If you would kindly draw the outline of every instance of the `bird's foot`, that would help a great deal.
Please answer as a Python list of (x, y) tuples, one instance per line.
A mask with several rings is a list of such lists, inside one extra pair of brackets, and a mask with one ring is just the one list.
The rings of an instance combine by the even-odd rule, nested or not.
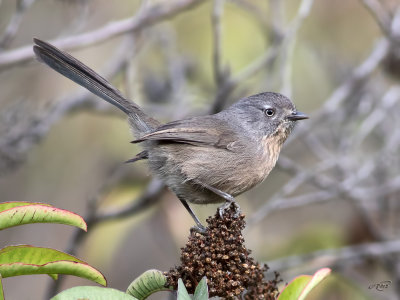
[(237, 218), (240, 216), (241, 210), (239, 204), (234, 200), (227, 200), (223, 205), (218, 208), (218, 211), (221, 218), (223, 218), (223, 216), (228, 209), (233, 205), (235, 210), (234, 217)]
[(201, 224), (197, 224), (197, 225), (190, 228), (190, 229), (191, 232), (195, 232), (200, 234), (205, 235), (207, 231), (207, 228), (205, 227)]

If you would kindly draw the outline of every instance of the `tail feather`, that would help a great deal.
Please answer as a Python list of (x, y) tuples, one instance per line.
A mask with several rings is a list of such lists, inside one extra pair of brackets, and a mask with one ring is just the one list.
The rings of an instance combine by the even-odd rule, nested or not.
[(34, 51), (39, 60), (43, 62), (56, 71), (82, 86), (103, 99), (117, 107), (129, 116), (129, 120), (131, 125), (136, 132), (136, 134), (142, 134), (150, 131), (160, 125), (158, 121), (150, 117), (141, 110), (141, 108), (131, 101), (127, 100), (121, 93), (119, 90), (114, 87), (104, 78), (99, 75), (94, 71), (78, 60), (67, 53), (61, 51), (55, 47), (48, 43), (38, 39), (34, 39), (35, 44), (33, 48)]
[(148, 159), (148, 151), (145, 150), (139, 153), (134, 157), (133, 158), (126, 161), (124, 162), (127, 163), (132, 163), (140, 160), (147, 159)]

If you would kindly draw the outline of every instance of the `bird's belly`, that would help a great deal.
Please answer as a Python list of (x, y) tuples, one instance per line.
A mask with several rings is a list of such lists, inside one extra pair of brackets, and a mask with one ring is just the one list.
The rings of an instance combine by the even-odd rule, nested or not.
[(149, 161), (153, 172), (161, 178), (170, 188), (174, 193), (192, 203), (203, 204), (224, 202), (224, 199), (200, 185), (203, 184), (216, 188), (233, 196), (236, 196), (250, 189), (264, 180), (275, 165), (276, 159), (262, 154), (245, 152), (241, 153), (232, 152), (225, 149), (210, 148), (187, 145), (184, 152), (181, 151), (182, 143), (176, 148), (174, 144), (162, 146), (169, 148), (150, 151)]

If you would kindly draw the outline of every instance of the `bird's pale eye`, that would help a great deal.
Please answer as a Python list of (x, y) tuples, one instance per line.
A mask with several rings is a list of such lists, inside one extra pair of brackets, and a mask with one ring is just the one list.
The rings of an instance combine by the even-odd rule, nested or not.
[(267, 108), (263, 110), (265, 115), (269, 117), (271, 117), (275, 115), (275, 109), (271, 108)]

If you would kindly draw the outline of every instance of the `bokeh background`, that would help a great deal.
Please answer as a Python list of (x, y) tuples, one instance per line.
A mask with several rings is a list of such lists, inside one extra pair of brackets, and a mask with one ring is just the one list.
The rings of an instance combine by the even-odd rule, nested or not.
[[(311, 274), (321, 267), (331, 267), (334, 273), (311, 294), (310, 299), (396, 299), (400, 293), (400, 204), (400, 6), (397, 0), (300, 1), (258, 0), (203, 1), (199, 0), (148, 1), (64, 0), (2, 0), (0, 8), (0, 201), (22, 201), (43, 202), (76, 212), (89, 221), (89, 232), (80, 234), (68, 226), (39, 224), (17, 227), (0, 232), (0, 247), (13, 244), (29, 244), (59, 249), (76, 255), (102, 271), (111, 287), (124, 290), (133, 279), (147, 269), (167, 270), (179, 262), (179, 250), (184, 244), (193, 221), (175, 196), (150, 176), (145, 162), (123, 164), (141, 149), (129, 143), (132, 138), (124, 115), (116, 109), (35, 60), (32, 51), (32, 37), (47, 40), (68, 51), (108, 79), (150, 114), (163, 121), (216, 112), (244, 96), (264, 91), (282, 92), (295, 102), (299, 110), (311, 115), (310, 120), (300, 122), (285, 145), (277, 166), (263, 184), (237, 198), (248, 222), (244, 237), (255, 258), (281, 273), (285, 283), (301, 273)], [(46, 299), (55, 291), (78, 285), (91, 285), (88, 280), (64, 276), (57, 287), (48, 276), (37, 275), (3, 279), (6, 299)], [(217, 206), (192, 206), (202, 220), (215, 213)], [(374, 285), (387, 279), (392, 283), (386, 290), (378, 291)], [(168, 299), (168, 293), (159, 293), (151, 299)]]

